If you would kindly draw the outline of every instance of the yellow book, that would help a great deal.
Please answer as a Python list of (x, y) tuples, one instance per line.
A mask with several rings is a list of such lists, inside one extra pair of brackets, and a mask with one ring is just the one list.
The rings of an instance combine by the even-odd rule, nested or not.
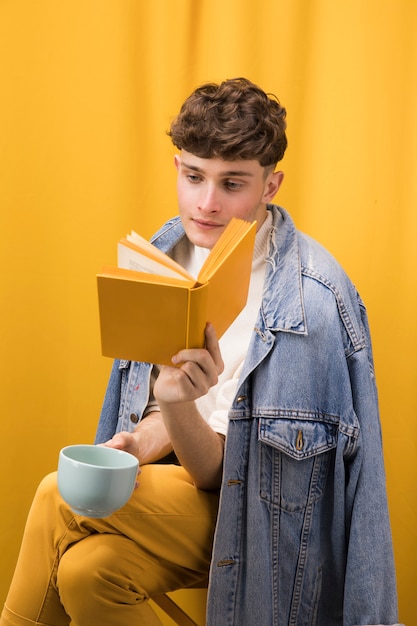
[(250, 223), (234, 217), (211, 250), (196, 279), (177, 263), (135, 232), (118, 242), (118, 267), (104, 268), (97, 278), (102, 355), (109, 357), (160, 364), (171, 364), (171, 357), (183, 348), (198, 348), (204, 346), (204, 330), (207, 322), (211, 322), (215, 327), (218, 338), (225, 332), (246, 304), (249, 286), (256, 229), (256, 222)]

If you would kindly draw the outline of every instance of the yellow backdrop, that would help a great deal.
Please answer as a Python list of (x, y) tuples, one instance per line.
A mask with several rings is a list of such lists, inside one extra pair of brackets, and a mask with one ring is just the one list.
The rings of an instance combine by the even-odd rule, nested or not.
[(283, 164), (287, 179), (276, 200), (291, 212), (299, 227), (321, 241), (345, 266), (369, 307), (379, 385), (389, 494), (398, 576), (401, 619), (411, 625), (417, 623), (414, 587), (417, 549), (416, 456), (417, 374), (416, 286), (417, 180), (417, 0), (241, 0), (60, 0), (1, 0), (0, 5), (0, 287), (2, 451), (0, 457), (1, 520), (0, 525), (0, 605), (4, 599), (14, 565), (26, 514), (39, 478), (55, 468), (61, 445), (92, 440), (111, 362), (100, 355), (95, 279), (103, 264), (115, 262), (115, 241), (132, 227), (148, 237), (164, 219), (176, 212), (173, 150), (165, 133), (182, 100), (201, 82), (245, 75), (279, 97), (288, 109), (289, 148)]

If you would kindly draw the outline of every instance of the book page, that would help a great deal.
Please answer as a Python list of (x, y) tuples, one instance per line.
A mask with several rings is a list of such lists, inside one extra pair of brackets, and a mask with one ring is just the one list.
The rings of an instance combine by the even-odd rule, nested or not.
[(133, 237), (122, 238), (118, 243), (118, 267), (135, 271), (154, 274), (163, 276), (193, 280), (193, 277), (183, 268), (172, 259), (158, 249), (149, 242), (135, 234), (135, 241), (132, 241)]
[(203, 265), (199, 273), (198, 278), (199, 282), (203, 283), (208, 282), (218, 268), (233, 252), (236, 247), (253, 229), (256, 233), (256, 221), (251, 223), (237, 218), (232, 218), (228, 225), (213, 247), (209, 255)]

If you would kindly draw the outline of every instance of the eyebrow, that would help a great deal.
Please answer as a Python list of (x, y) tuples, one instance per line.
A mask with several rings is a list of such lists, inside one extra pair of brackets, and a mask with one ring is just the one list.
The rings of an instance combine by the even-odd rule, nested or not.
[[(242, 170), (227, 170), (220, 173), (220, 177), (233, 177), (235, 176), (252, 177), (253, 173)], [(186, 168), (199, 173), (204, 173), (204, 170), (194, 165), (188, 164), (181, 160), (181, 164)]]

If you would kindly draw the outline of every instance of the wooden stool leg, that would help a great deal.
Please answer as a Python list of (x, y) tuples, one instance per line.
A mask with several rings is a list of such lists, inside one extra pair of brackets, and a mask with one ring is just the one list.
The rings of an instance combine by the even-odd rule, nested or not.
[(176, 604), (167, 594), (162, 594), (157, 596), (153, 596), (151, 599), (170, 617), (175, 621), (178, 626), (198, 626), (198, 624), (194, 621), (185, 613), (183, 609)]

